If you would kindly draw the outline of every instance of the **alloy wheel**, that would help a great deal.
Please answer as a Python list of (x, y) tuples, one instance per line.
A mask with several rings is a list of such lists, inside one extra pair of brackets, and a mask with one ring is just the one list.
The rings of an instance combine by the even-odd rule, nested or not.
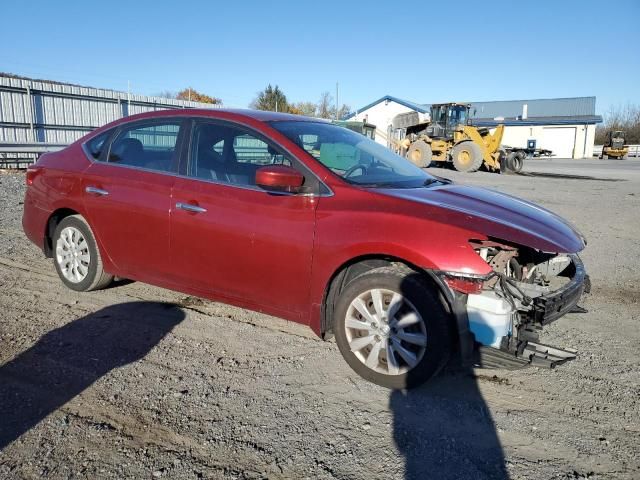
[(345, 331), (350, 350), (362, 363), (372, 370), (387, 375), (401, 375), (406, 373), (417, 365), (422, 359), (427, 349), (427, 333), (425, 323), (416, 308), (401, 294), (387, 289), (371, 289), (357, 296), (348, 307), (345, 320)]
[(56, 261), (64, 277), (69, 281), (73, 283), (79, 283), (86, 278), (89, 268), (91, 257), (88, 244), (84, 236), (80, 230), (74, 227), (68, 226), (61, 231), (56, 243)]

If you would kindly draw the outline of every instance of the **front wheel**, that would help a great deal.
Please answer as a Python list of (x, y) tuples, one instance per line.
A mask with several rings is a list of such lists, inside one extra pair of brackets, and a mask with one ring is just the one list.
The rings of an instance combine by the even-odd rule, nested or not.
[(449, 318), (433, 287), (420, 275), (403, 267), (396, 266), (373, 269), (361, 275), (348, 284), (338, 298), (334, 311), (334, 330), (337, 344), (343, 356), (352, 369), (365, 379), (381, 386), (394, 389), (415, 387), (423, 383), (436, 374), (445, 364), (448, 359), (450, 349)]
[(430, 166), (432, 159), (433, 154), (431, 146), (423, 140), (417, 140), (411, 144), (407, 152), (406, 157), (408, 159), (417, 166), (421, 168), (425, 168)]
[(89, 291), (104, 288), (113, 280), (113, 276), (104, 271), (101, 257), (92, 230), (81, 215), (72, 215), (62, 219), (55, 229), (53, 240), (54, 254), (54, 263), (57, 273), (64, 284), (71, 289), (78, 291)]
[(465, 141), (455, 145), (451, 150), (451, 156), (453, 164), (456, 170), (463, 172), (475, 172), (483, 165), (483, 156), (481, 148), (477, 144), (472, 141)]

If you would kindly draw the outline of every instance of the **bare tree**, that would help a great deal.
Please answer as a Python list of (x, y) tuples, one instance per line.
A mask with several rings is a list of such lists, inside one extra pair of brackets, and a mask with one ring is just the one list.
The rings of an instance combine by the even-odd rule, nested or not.
[(603, 144), (606, 140), (609, 131), (621, 130), (625, 132), (625, 142), (628, 144), (636, 144), (640, 143), (640, 105), (628, 103), (626, 106), (612, 106), (604, 116), (604, 124), (597, 127), (596, 129), (595, 144)]
[(331, 119), (342, 118), (349, 113), (350, 109), (348, 105), (344, 104), (339, 108), (336, 116), (336, 108), (334, 98), (328, 91), (324, 91), (321, 95), (319, 103), (318, 103), (316, 112), (318, 117), (323, 118)]
[(320, 99), (318, 103), (316, 112), (318, 117), (327, 119), (335, 117), (332, 115), (332, 106), (333, 98), (329, 92), (326, 91), (321, 94)]
[(293, 106), (299, 113), (299, 114), (312, 117), (316, 117), (317, 106), (314, 102), (302, 101), (294, 104)]
[(350, 113), (350, 106), (346, 105), (347, 104), (342, 104), (342, 105), (338, 111), (337, 118), (340, 119), (344, 118), (346, 115)]
[(173, 99), (175, 99), (178, 93), (167, 90), (164, 90), (154, 95), (154, 96), (162, 98)]

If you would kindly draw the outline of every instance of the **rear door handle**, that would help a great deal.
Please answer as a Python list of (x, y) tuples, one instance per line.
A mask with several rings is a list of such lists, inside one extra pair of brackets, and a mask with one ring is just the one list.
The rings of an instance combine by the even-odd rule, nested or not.
[(176, 208), (195, 213), (203, 213), (207, 211), (205, 208), (200, 207), (196, 205), (185, 203), (180, 202), (176, 203)]
[(105, 190), (96, 187), (90, 186), (89, 186), (85, 188), (86, 193), (88, 193), (100, 196), (105, 196), (109, 194), (109, 192)]

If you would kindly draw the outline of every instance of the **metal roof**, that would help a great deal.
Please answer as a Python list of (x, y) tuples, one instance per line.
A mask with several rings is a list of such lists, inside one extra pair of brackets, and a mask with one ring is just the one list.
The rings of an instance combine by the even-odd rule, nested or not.
[(386, 95), (357, 110), (346, 115), (342, 120), (346, 120), (354, 116), (358, 113), (368, 109), (384, 101), (392, 101), (399, 104), (407, 107), (421, 113), (429, 113), (429, 106), (422, 105), (417, 103), (402, 99), (390, 95)]
[(505, 118), (501, 120), (497, 120), (489, 118), (480, 118), (472, 117), (472, 125), (490, 127), (494, 127), (500, 124), (507, 126), (525, 126), (548, 125), (581, 125), (602, 123), (602, 117), (598, 115), (589, 115), (587, 116), (560, 116), (538, 117), (528, 117), (527, 119)]
[[(578, 123), (602, 123), (602, 117), (595, 115), (596, 96), (585, 97), (495, 101), (477, 102), (468, 102), (471, 106), (471, 118), (478, 120), (473, 122), (479, 125), (479, 121), (490, 123), (496, 118), (504, 118), (504, 122), (499, 123), (513, 124), (518, 119), (516, 125), (550, 123), (565, 123), (569, 122)], [(393, 101), (421, 113), (429, 112), (431, 105), (412, 102), (388, 95), (385, 96), (357, 110), (361, 112), (370, 108), (385, 100)], [(524, 105), (527, 105), (527, 119), (521, 120)], [(352, 117), (356, 113), (350, 113), (346, 118)]]
[(522, 115), (524, 105), (527, 105), (527, 117), (564, 117), (595, 116), (596, 97), (576, 97), (574, 98), (561, 98), (520, 100), (477, 102), (471, 102), (471, 107), (472, 117), (482, 118), (509, 117), (517, 117)]

